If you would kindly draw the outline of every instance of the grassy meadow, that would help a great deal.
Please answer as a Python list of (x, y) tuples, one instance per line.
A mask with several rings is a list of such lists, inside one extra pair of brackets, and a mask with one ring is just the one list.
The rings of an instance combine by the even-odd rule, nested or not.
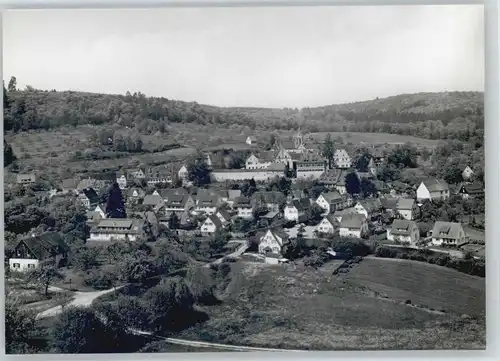
[[(398, 262), (386, 262), (377, 275), (374, 261), (367, 259), (352, 269), (348, 274), (335, 276), (330, 273), (294, 266), (274, 266), (256, 263), (238, 263), (233, 265), (232, 278), (223, 297), (222, 305), (203, 307), (210, 317), (208, 321), (184, 331), (181, 336), (192, 339), (251, 346), (299, 349), (333, 350), (402, 349), (421, 349), (484, 348), (485, 334), (483, 321), (460, 319), (461, 314), (469, 308), (476, 314), (484, 314), (484, 303), (467, 296), (462, 287), (468, 287), (479, 292), (484, 292), (484, 282), (443, 268), (430, 268), (426, 265), (418, 266), (408, 266), (403, 272)], [(448, 312), (442, 313), (403, 304), (410, 296), (415, 303), (428, 304)], [(383, 290), (389, 298), (380, 297), (376, 293)], [(422, 291), (426, 278), (430, 284)], [(421, 276), (422, 282), (414, 282)], [(408, 276), (413, 271), (416, 275)], [(373, 292), (368, 291), (373, 286)]]

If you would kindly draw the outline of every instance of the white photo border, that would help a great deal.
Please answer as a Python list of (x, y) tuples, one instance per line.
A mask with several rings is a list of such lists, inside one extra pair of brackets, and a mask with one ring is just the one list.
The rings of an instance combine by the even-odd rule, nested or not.
[[(68, 8), (74, 9), (95, 8), (128, 8), (234, 6), (309, 6), (332, 5), (435, 5), (484, 4), (485, 18), (485, 76), (485, 163), (487, 171), (485, 172), (486, 210), (486, 239), (488, 251), (486, 255), (486, 284), (487, 344), (486, 351), (320, 351), (301, 353), (284, 353), (261, 352), (237, 353), (239, 360), (276, 360), (303, 359), (310, 360), (332, 358), (339, 360), (368, 359), (385, 359), (403, 360), (409, 358), (413, 360), (431, 360), (478, 359), (487, 360), (500, 359), (500, 289), (499, 285), (500, 273), (500, 242), (497, 238), (500, 233), (500, 145), (500, 115), (499, 108), (500, 100), (498, 71), (499, 65), (499, 11), (500, 0), (419, 0), (313, 0), (309, 1), (299, 0), (229, 0), (221, 1), (205, 0), (187, 1), (149, 0), (144, 1), (136, 0), (58, 0), (0, 0), (0, 8), (3, 12), (9, 9), (45, 9)], [(67, 355), (45, 354), (12, 356), (5, 354), (4, 342), (0, 341), (2, 355), (0, 359), (33, 360), (90, 360), (107, 361), (157, 359), (188, 360), (233, 360), (236, 352), (148, 354)], [(0, 339), (5, 341), (4, 309), (6, 297), (0, 297)], [(0, 208), (2, 215), (4, 210), (4, 182), (0, 184)], [(4, 239), (4, 217), (0, 219), (0, 239)], [(0, 280), (0, 292), (4, 294), (4, 276)], [(0, 242), (0, 252), (4, 255), (4, 242)], [(0, 56), (0, 72), (3, 72), (3, 62)], [(3, 104), (0, 104), (2, 122), (3, 126)], [(1, 262), (0, 269), (4, 272), (4, 262)], [(3, 179), (3, 167), (0, 172)], [(3, 163), (3, 152), (0, 157)], [(1, 137), (3, 144), (3, 131)], [(2, 24), (0, 17), (0, 29)]]

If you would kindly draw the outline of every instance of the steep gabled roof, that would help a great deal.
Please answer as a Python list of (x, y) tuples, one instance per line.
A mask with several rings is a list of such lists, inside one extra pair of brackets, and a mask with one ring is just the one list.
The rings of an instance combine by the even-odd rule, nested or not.
[(399, 210), (412, 210), (415, 204), (415, 200), (411, 198), (402, 198), (398, 199), (396, 208)]
[(366, 219), (363, 215), (359, 214), (347, 214), (342, 217), (342, 218), (340, 222), (340, 227), (343, 228), (352, 228), (357, 229), (361, 228)]
[(337, 202), (343, 200), (343, 198), (341, 194), (339, 192), (335, 191), (331, 191), (327, 192), (323, 192), (321, 195), (328, 203)]
[(423, 181), (423, 183), (427, 189), (431, 192), (436, 192), (445, 191), (449, 190), (449, 187), (447, 183), (443, 180), (441, 179), (431, 178)]
[(311, 207), (311, 203), (309, 199), (307, 198), (303, 198), (299, 199), (295, 199), (288, 203), (287, 206), (288, 207), (294, 207), (296, 208), (298, 212), (303, 212), (310, 208)]
[(363, 206), (363, 207), (367, 212), (371, 212), (376, 211), (382, 208), (382, 204), (380, 200), (381, 199), (375, 198), (371, 199), (367, 199), (361, 200), (360, 199), (359, 204)]
[(267, 204), (271, 203), (276, 204), (284, 203), (286, 200), (286, 198), (284, 194), (278, 191), (256, 191), (252, 196), (252, 203), (256, 203), (262, 200), (263, 202)]
[(237, 197), (234, 202), (234, 207), (243, 207), (250, 208), (252, 207), (251, 202), (251, 201), (249, 198), (240, 196), (241, 197)]
[(99, 203), (100, 202), (100, 198), (96, 191), (92, 188), (86, 188), (82, 190), (81, 193), (85, 195), (86, 198), (88, 198), (91, 204)]
[(58, 233), (54, 232), (47, 232), (40, 235), (35, 236), (31, 237), (27, 237), (19, 241), (18, 246), (23, 243), (27, 246), (35, 257), (39, 260), (45, 259), (51, 255), (60, 254), (67, 252), (69, 248), (65, 243), (62, 236)]
[(142, 204), (146, 206), (155, 206), (162, 205), (164, 204), (164, 200), (161, 195), (150, 194), (145, 196), (142, 203)]
[(394, 220), (393, 224), (391, 226), (391, 233), (394, 235), (402, 235), (406, 236), (410, 235), (413, 228), (416, 227), (416, 223), (413, 221), (396, 219), (398, 220)]
[(399, 199), (395, 197), (381, 197), (379, 198), (383, 208), (385, 209), (392, 210), (396, 210), (398, 205)]
[(350, 172), (348, 170), (334, 169), (329, 169), (331, 170), (327, 170), (320, 176), (319, 181), (325, 184), (340, 185), (345, 185), (345, 179), (346, 175)]
[(466, 193), (464, 194), (474, 195), (484, 193), (484, 189), (483, 185), (479, 182), (475, 182), (471, 184), (466, 184), (462, 185), (460, 191)]
[(211, 215), (207, 217), (207, 218), (204, 222), (204, 223), (209, 219), (215, 225), (217, 229), (220, 229), (223, 225), (220, 219), (215, 215)]
[(433, 228), (432, 232), (432, 236), (437, 238), (441, 237), (449, 239), (458, 239), (460, 230), (463, 230), (462, 225), (459, 223), (452, 222), (436, 221)]

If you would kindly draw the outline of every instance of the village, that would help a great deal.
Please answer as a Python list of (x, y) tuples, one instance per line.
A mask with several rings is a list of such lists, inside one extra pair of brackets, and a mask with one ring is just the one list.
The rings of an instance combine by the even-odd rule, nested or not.
[[(154, 242), (160, 233), (159, 228), (173, 232), (179, 237), (196, 237), (203, 241), (221, 237), (226, 243), (237, 242), (243, 244), (238, 255), (247, 255), (247, 259), (270, 264), (290, 263), (288, 248), (298, 240), (311, 244), (338, 238), (358, 239), (384, 246), (398, 248), (428, 249), (458, 258), (471, 257), (484, 260), (484, 214), (456, 217), (456, 222), (428, 219), (422, 227), (422, 220), (432, 218), (429, 212), (429, 204), (446, 202), (452, 198), (466, 200), (484, 197), (484, 185), (474, 177), (473, 164), (464, 168), (462, 174), (463, 181), (457, 184), (447, 184), (443, 179), (425, 178), (408, 185), (399, 181), (380, 181), (377, 175), (386, 162), (392, 148), (357, 146), (364, 149), (365, 166), (355, 165), (354, 153), (336, 145), (329, 139), (319, 145), (310, 141), (310, 137), (301, 133), (300, 128), (293, 138), (276, 140), (270, 150), (265, 149), (255, 136), (248, 136), (245, 142), (251, 148), (243, 169), (217, 169), (212, 166), (211, 153), (200, 151), (196, 157), (188, 159), (177, 167), (121, 169), (115, 179), (75, 178), (63, 180), (59, 186), (47, 192), (50, 200), (71, 196), (84, 210), (90, 230), (86, 245), (100, 245), (116, 241), (136, 242), (143, 241)], [(30, 271), (49, 258), (60, 264), (70, 256), (62, 238), (49, 232), (40, 234), (33, 234), (19, 241), (8, 262), (11, 271)], [(113, 217), (106, 208), (105, 190), (114, 184), (121, 190), (126, 216)], [(17, 184), (28, 187), (37, 181), (35, 174), (17, 174)], [(324, 250), (331, 259), (341, 255), (338, 250), (328, 247)]]

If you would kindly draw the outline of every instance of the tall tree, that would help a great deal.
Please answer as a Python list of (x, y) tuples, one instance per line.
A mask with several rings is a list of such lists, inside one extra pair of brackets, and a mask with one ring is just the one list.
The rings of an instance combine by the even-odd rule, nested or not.
[(45, 296), (48, 296), (48, 288), (54, 281), (63, 279), (65, 277), (57, 270), (56, 266), (49, 263), (42, 263), (39, 268), (34, 269), (29, 275), (29, 279), (30, 279), (43, 286), (44, 290)]
[(355, 172), (349, 172), (345, 177), (346, 191), (351, 195), (356, 195), (360, 194), (361, 190), (361, 185), (360, 180), (358, 176)]
[(11, 145), (4, 141), (4, 167), (8, 166), (16, 160), (16, 158), (13, 152)]
[(188, 173), (188, 178), (196, 187), (206, 185), (211, 183), (211, 177), (210, 175), (211, 171), (206, 161), (206, 157), (202, 154), (198, 153), (192, 161), (190, 161), (187, 167)]
[(17, 81), (16, 77), (12, 76), (9, 81), (8, 87), (8, 91), (10, 92), (18, 90), (17, 89)]
[(125, 218), (127, 217), (125, 208), (125, 204), (121, 190), (117, 182), (115, 182), (110, 188), (107, 193), (106, 209), (105, 211), (108, 218)]
[(333, 168), (332, 167), (333, 158), (335, 153), (335, 146), (330, 133), (328, 133), (325, 138), (324, 141), (321, 146), (320, 151), (322, 156), (327, 159), (329, 169)]
[(175, 212), (172, 212), (170, 216), (169, 215), (168, 225), (171, 230), (175, 230), (179, 228), (180, 226), (180, 222), (179, 218)]

